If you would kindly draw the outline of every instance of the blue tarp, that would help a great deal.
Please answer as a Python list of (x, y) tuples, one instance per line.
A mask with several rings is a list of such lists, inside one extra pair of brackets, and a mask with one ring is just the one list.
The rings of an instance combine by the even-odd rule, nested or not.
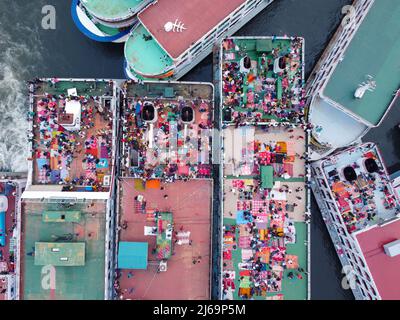
[(36, 162), (39, 169), (42, 169), (44, 165), (48, 165), (49, 163), (48, 159), (42, 158), (38, 158), (40, 159), (36, 159)]
[(253, 220), (251, 216), (250, 215), (249, 220), (246, 220), (244, 217), (244, 212), (243, 210), (239, 210), (238, 212), (237, 210), (236, 217), (236, 222), (238, 225), (242, 224), (246, 224), (250, 222), (252, 222), (252, 220)]
[(109, 167), (109, 164), (108, 159), (104, 158), (101, 158), (99, 162), (99, 163), (96, 164), (96, 168), (99, 169), (104, 169)]
[(118, 269), (147, 269), (148, 259), (148, 242), (119, 242), (118, 259)]

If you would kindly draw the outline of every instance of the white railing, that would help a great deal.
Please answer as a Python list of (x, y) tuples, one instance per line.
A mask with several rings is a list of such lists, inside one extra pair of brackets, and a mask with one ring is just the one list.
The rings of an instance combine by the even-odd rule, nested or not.
[(275, 0), (249, 0), (234, 11), (223, 21), (217, 26), (201, 38), (176, 60), (178, 60), (176, 69), (176, 73), (179, 73), (186, 65), (194, 60), (205, 51), (208, 51), (216, 43), (220, 41), (225, 37), (231, 35), (238, 25), (242, 26), (247, 16), (252, 14), (255, 10), (260, 8), (263, 9)]

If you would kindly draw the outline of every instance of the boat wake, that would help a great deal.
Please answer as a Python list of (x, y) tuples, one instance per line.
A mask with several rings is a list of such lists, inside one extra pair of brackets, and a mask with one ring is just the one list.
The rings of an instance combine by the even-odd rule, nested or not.
[(0, 81), (0, 171), (11, 171), (22, 172), (27, 170), (27, 163), (26, 159), (28, 155), (28, 148), (26, 131), (27, 127), (26, 115), (27, 107), (25, 93), (26, 89), (25, 84), (16, 78), (10, 66), (3, 62), (0, 65), (0, 72), (1, 76)]
[(5, 171), (22, 172), (27, 171), (28, 144), (27, 137), (27, 131), (28, 127), (27, 116), (28, 109), (26, 80), (30, 79), (33, 71), (31, 66), (37, 64), (40, 57), (40, 40), (38, 40), (38, 31), (21, 25), (15, 24), (12, 30), (4, 30), (6, 25), (14, 25), (6, 21), (3, 25), (0, 21), (0, 48), (6, 48), (1, 50), (0, 59), (0, 171)]

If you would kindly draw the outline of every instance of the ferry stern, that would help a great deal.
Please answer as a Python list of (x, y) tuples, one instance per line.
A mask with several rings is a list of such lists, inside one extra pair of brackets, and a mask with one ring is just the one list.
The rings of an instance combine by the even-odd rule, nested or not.
[(71, 15), (76, 25), (81, 32), (91, 39), (100, 42), (105, 42), (122, 43), (126, 41), (131, 29), (137, 22), (136, 14), (153, 0), (120, 0), (116, 1), (84, 0), (73, 0), (71, 7)]

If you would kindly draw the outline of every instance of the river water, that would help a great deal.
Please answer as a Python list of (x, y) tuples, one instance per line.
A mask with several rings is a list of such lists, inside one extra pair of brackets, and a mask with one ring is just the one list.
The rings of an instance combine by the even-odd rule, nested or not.
[[(10, 1), (0, 0), (0, 170), (23, 171), (27, 169), (26, 115), (27, 111), (25, 80), (37, 77), (92, 78), (123, 78), (123, 45), (97, 43), (88, 39), (79, 32), (74, 25), (70, 15), (70, 0), (16, 0)], [(306, 74), (309, 74), (342, 19), (341, 8), (353, 1), (349, 0), (277, 0), (241, 29), (237, 34), (242, 36), (285, 35), (303, 36), (306, 40)], [(354, 299), (351, 291), (342, 289), (341, 284), (342, 278), (341, 267), (317, 207), (314, 200), (313, 204), (312, 235), (312, 266), (311, 275), (313, 299)], [(391, 171), (398, 169), (400, 153), (400, 130), (396, 126), (400, 121), (397, 104), (391, 114), (381, 127), (370, 132), (366, 139), (380, 143), (385, 160)], [(212, 82), (212, 59), (210, 55), (181, 80)], [(52, 5), (57, 9), (56, 30), (44, 30), (41, 26), (42, 15), (41, 10), (44, 5)]]

